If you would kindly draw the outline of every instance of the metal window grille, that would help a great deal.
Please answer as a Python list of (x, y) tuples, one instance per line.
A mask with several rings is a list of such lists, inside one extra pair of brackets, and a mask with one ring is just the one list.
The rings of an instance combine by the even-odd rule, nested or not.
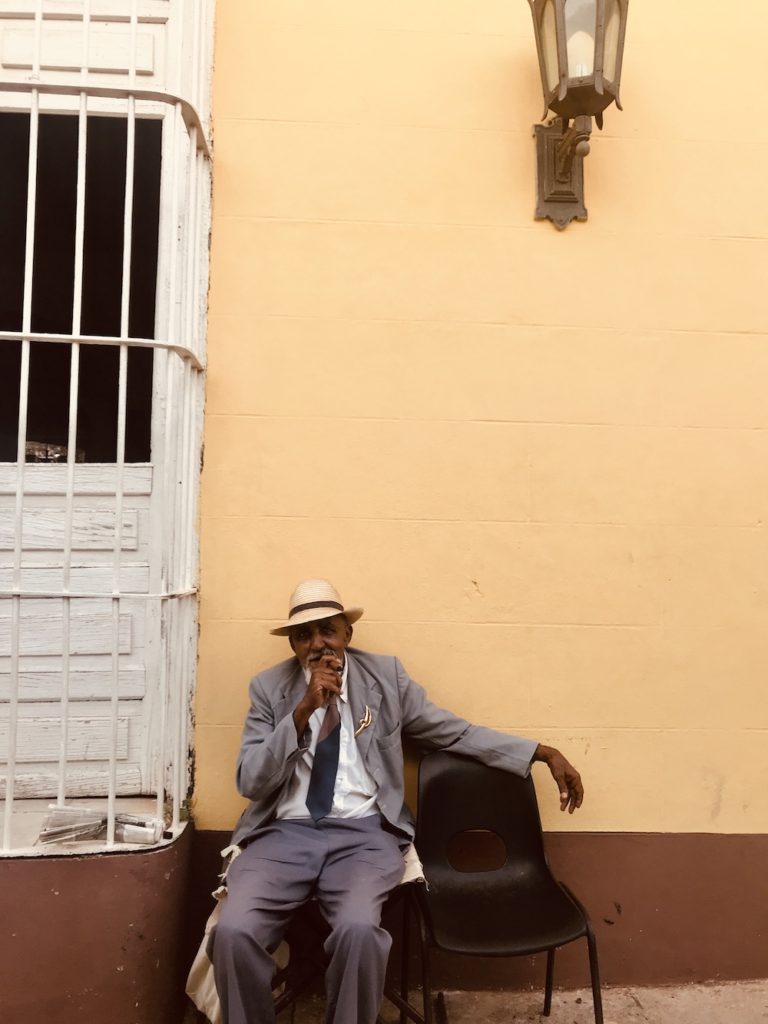
[[(0, 10), (0, 111), (22, 112), (29, 120), (21, 329), (0, 331), (0, 344), (19, 352), (16, 459), (0, 466), (0, 773), (3, 854), (18, 853), (13, 806), (26, 797), (42, 795), (62, 805), (74, 797), (98, 796), (107, 800), (107, 849), (115, 843), (116, 801), (121, 794), (149, 793), (173, 834), (180, 832), (188, 785), (190, 700), (195, 672), (197, 620), (196, 526), (203, 394), (210, 176), (207, 118), (213, 0), (15, 0)], [(71, 329), (49, 334), (34, 329), (35, 257), (39, 203), (37, 183), (41, 118), (51, 114), (77, 119), (77, 160)], [(114, 244), (122, 247), (119, 328), (114, 334), (83, 333), (83, 284), (90, 126), (95, 115), (120, 118), (126, 129), (122, 229)], [(154, 337), (138, 337), (131, 333), (131, 273), (133, 262), (137, 122), (145, 117), (163, 123)], [(68, 434), (59, 465), (31, 463), (27, 427), (35, 348), (55, 345), (69, 348)], [(85, 351), (97, 345), (117, 351), (117, 395), (114, 413), (116, 459), (107, 465), (78, 461), (81, 365)], [(126, 460), (126, 433), (129, 420), (129, 352), (148, 348), (154, 353), (150, 463), (135, 465)], [(141, 676), (141, 728), (137, 736), (125, 707), (136, 675)], [(125, 773), (123, 762), (133, 742), (137, 769)], [(140, 654), (131, 644), (141, 634)], [(142, 561), (128, 557), (140, 549)]]

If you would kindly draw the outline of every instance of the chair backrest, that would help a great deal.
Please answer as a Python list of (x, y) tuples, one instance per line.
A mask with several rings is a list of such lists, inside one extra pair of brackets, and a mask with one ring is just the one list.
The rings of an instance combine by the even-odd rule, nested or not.
[(506, 846), (506, 862), (495, 872), (482, 873), (496, 875), (500, 885), (506, 885), (523, 875), (549, 873), (544, 852), (540, 819), (532, 778), (522, 778), (497, 768), (489, 767), (473, 759), (443, 751), (425, 755), (420, 764), (419, 774), (416, 846), (428, 879), (457, 874), (449, 858), (449, 843), (460, 833), (477, 830), (494, 832)]

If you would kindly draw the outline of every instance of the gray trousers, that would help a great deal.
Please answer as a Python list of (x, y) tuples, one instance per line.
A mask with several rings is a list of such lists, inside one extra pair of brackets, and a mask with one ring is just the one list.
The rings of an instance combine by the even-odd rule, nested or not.
[(272, 1024), (275, 1020), (272, 992), (274, 965), (271, 955), (279, 944), (292, 914), (314, 895), (332, 930), (324, 947), (330, 963), (326, 974), (327, 1024), (375, 1024), (382, 997), (391, 937), (380, 925), (382, 905), (388, 893), (402, 880), (403, 862), (396, 837), (382, 830), (379, 814), (359, 819), (286, 820), (274, 822), (258, 830), (232, 865), (227, 878), (228, 895), (212, 940), (212, 954), (216, 983), (226, 1024)]

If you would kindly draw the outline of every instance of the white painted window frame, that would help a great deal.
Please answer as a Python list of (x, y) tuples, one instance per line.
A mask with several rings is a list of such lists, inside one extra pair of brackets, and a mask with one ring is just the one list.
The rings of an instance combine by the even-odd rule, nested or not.
[[(23, 316), (21, 332), (0, 332), (0, 344), (15, 344), (21, 347), (20, 393), (11, 587), (0, 591), (0, 602), (10, 603), (10, 677), (6, 772), (0, 855), (43, 852), (15, 847), (12, 830), (19, 722), (22, 607), (30, 600), (59, 602), (62, 609), (62, 665), (57, 804), (66, 804), (72, 615), (83, 600), (108, 599), (112, 610), (110, 741), (106, 786), (108, 805), (106, 849), (115, 847), (116, 782), (119, 714), (121, 601), (146, 601), (152, 642), (157, 652), (157, 676), (147, 687), (153, 729), (148, 741), (155, 808), (174, 836), (180, 832), (189, 782), (189, 721), (196, 660), (198, 563), (196, 532), (203, 404), (210, 197), (209, 97), (214, 0), (15, 0), (0, 17), (8, 17), (8, 8), (30, 20), (35, 35), (29, 75), (10, 78), (0, 66), (0, 110), (27, 110), (31, 119)], [(23, 585), (23, 535), (29, 468), (25, 463), (30, 347), (43, 341), (71, 347), (62, 587), (43, 591)], [(79, 358), (83, 345), (112, 345), (119, 350), (118, 419), (112, 577), (108, 590), (87, 592), (72, 588), (73, 518), (77, 486), (76, 439)], [(38, 129), (41, 110), (66, 112), (78, 117), (79, 135), (75, 252), (75, 284), (70, 335), (34, 334), (31, 329)], [(107, 112), (127, 119), (127, 142), (121, 319), (118, 337), (85, 336), (80, 332), (88, 114)], [(154, 483), (150, 523), (151, 569), (148, 592), (133, 593), (121, 588), (120, 562), (123, 545), (127, 358), (129, 347), (150, 347), (154, 352), (152, 451)], [(164, 119), (155, 339), (128, 337), (135, 123), (138, 116), (160, 117)], [(106, 85), (89, 71), (93, 24), (107, 20), (128, 25), (131, 51), (126, 75)], [(69, 81), (40, 67), (46, 27), (64, 18), (81, 31), (82, 49), (79, 72)], [(137, 69), (139, 29), (167, 10), (164, 88), (142, 86)]]

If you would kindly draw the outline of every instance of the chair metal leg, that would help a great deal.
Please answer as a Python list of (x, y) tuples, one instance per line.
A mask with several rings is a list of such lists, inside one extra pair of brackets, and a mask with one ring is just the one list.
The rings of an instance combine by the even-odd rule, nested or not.
[(441, 990), (436, 997), (436, 1016), (438, 1024), (448, 1024), (447, 1008), (444, 994)]
[(556, 949), (548, 949), (547, 958), (545, 990), (545, 996), (543, 1012), (543, 1016), (549, 1016), (551, 1011), (554, 965)]
[(586, 929), (586, 937), (588, 946), (591, 982), (595, 1020), (595, 1024), (603, 1024), (603, 1010), (598, 963), (597, 948), (594, 933), (589, 916), (581, 903), (564, 883), (558, 882), (560, 886), (580, 910), (584, 918)]
[(410, 902), (416, 899), (411, 888), (406, 886), (399, 894), (398, 898), (402, 898), (402, 928), (399, 969), (400, 973), (399, 984), (385, 984), (384, 993), (384, 998), (399, 1011), (398, 1024), (406, 1024), (411, 1021), (415, 1024), (425, 1024), (425, 1019), (419, 1011), (409, 1001), (409, 988), (410, 974), (409, 970), (411, 955), (411, 913), (414, 908), (417, 912), (417, 919), (421, 928), (420, 911), (417, 904)]
[[(411, 894), (406, 891), (403, 897), (401, 932), (400, 996), (404, 1003), (408, 1003), (409, 986), (410, 924), (410, 902)], [(399, 1024), (407, 1024), (407, 1015), (405, 1009), (400, 1008)]]
[(429, 951), (429, 944), (426, 932), (426, 925), (421, 914), (419, 922), (422, 983), (423, 1003), (423, 1012), (425, 1024), (433, 1024), (432, 999), (430, 976)]
[(588, 946), (593, 1003), (594, 1008), (595, 1024), (603, 1024), (603, 1011), (596, 942), (593, 930), (590, 922), (587, 918), (587, 933), (586, 937)]

